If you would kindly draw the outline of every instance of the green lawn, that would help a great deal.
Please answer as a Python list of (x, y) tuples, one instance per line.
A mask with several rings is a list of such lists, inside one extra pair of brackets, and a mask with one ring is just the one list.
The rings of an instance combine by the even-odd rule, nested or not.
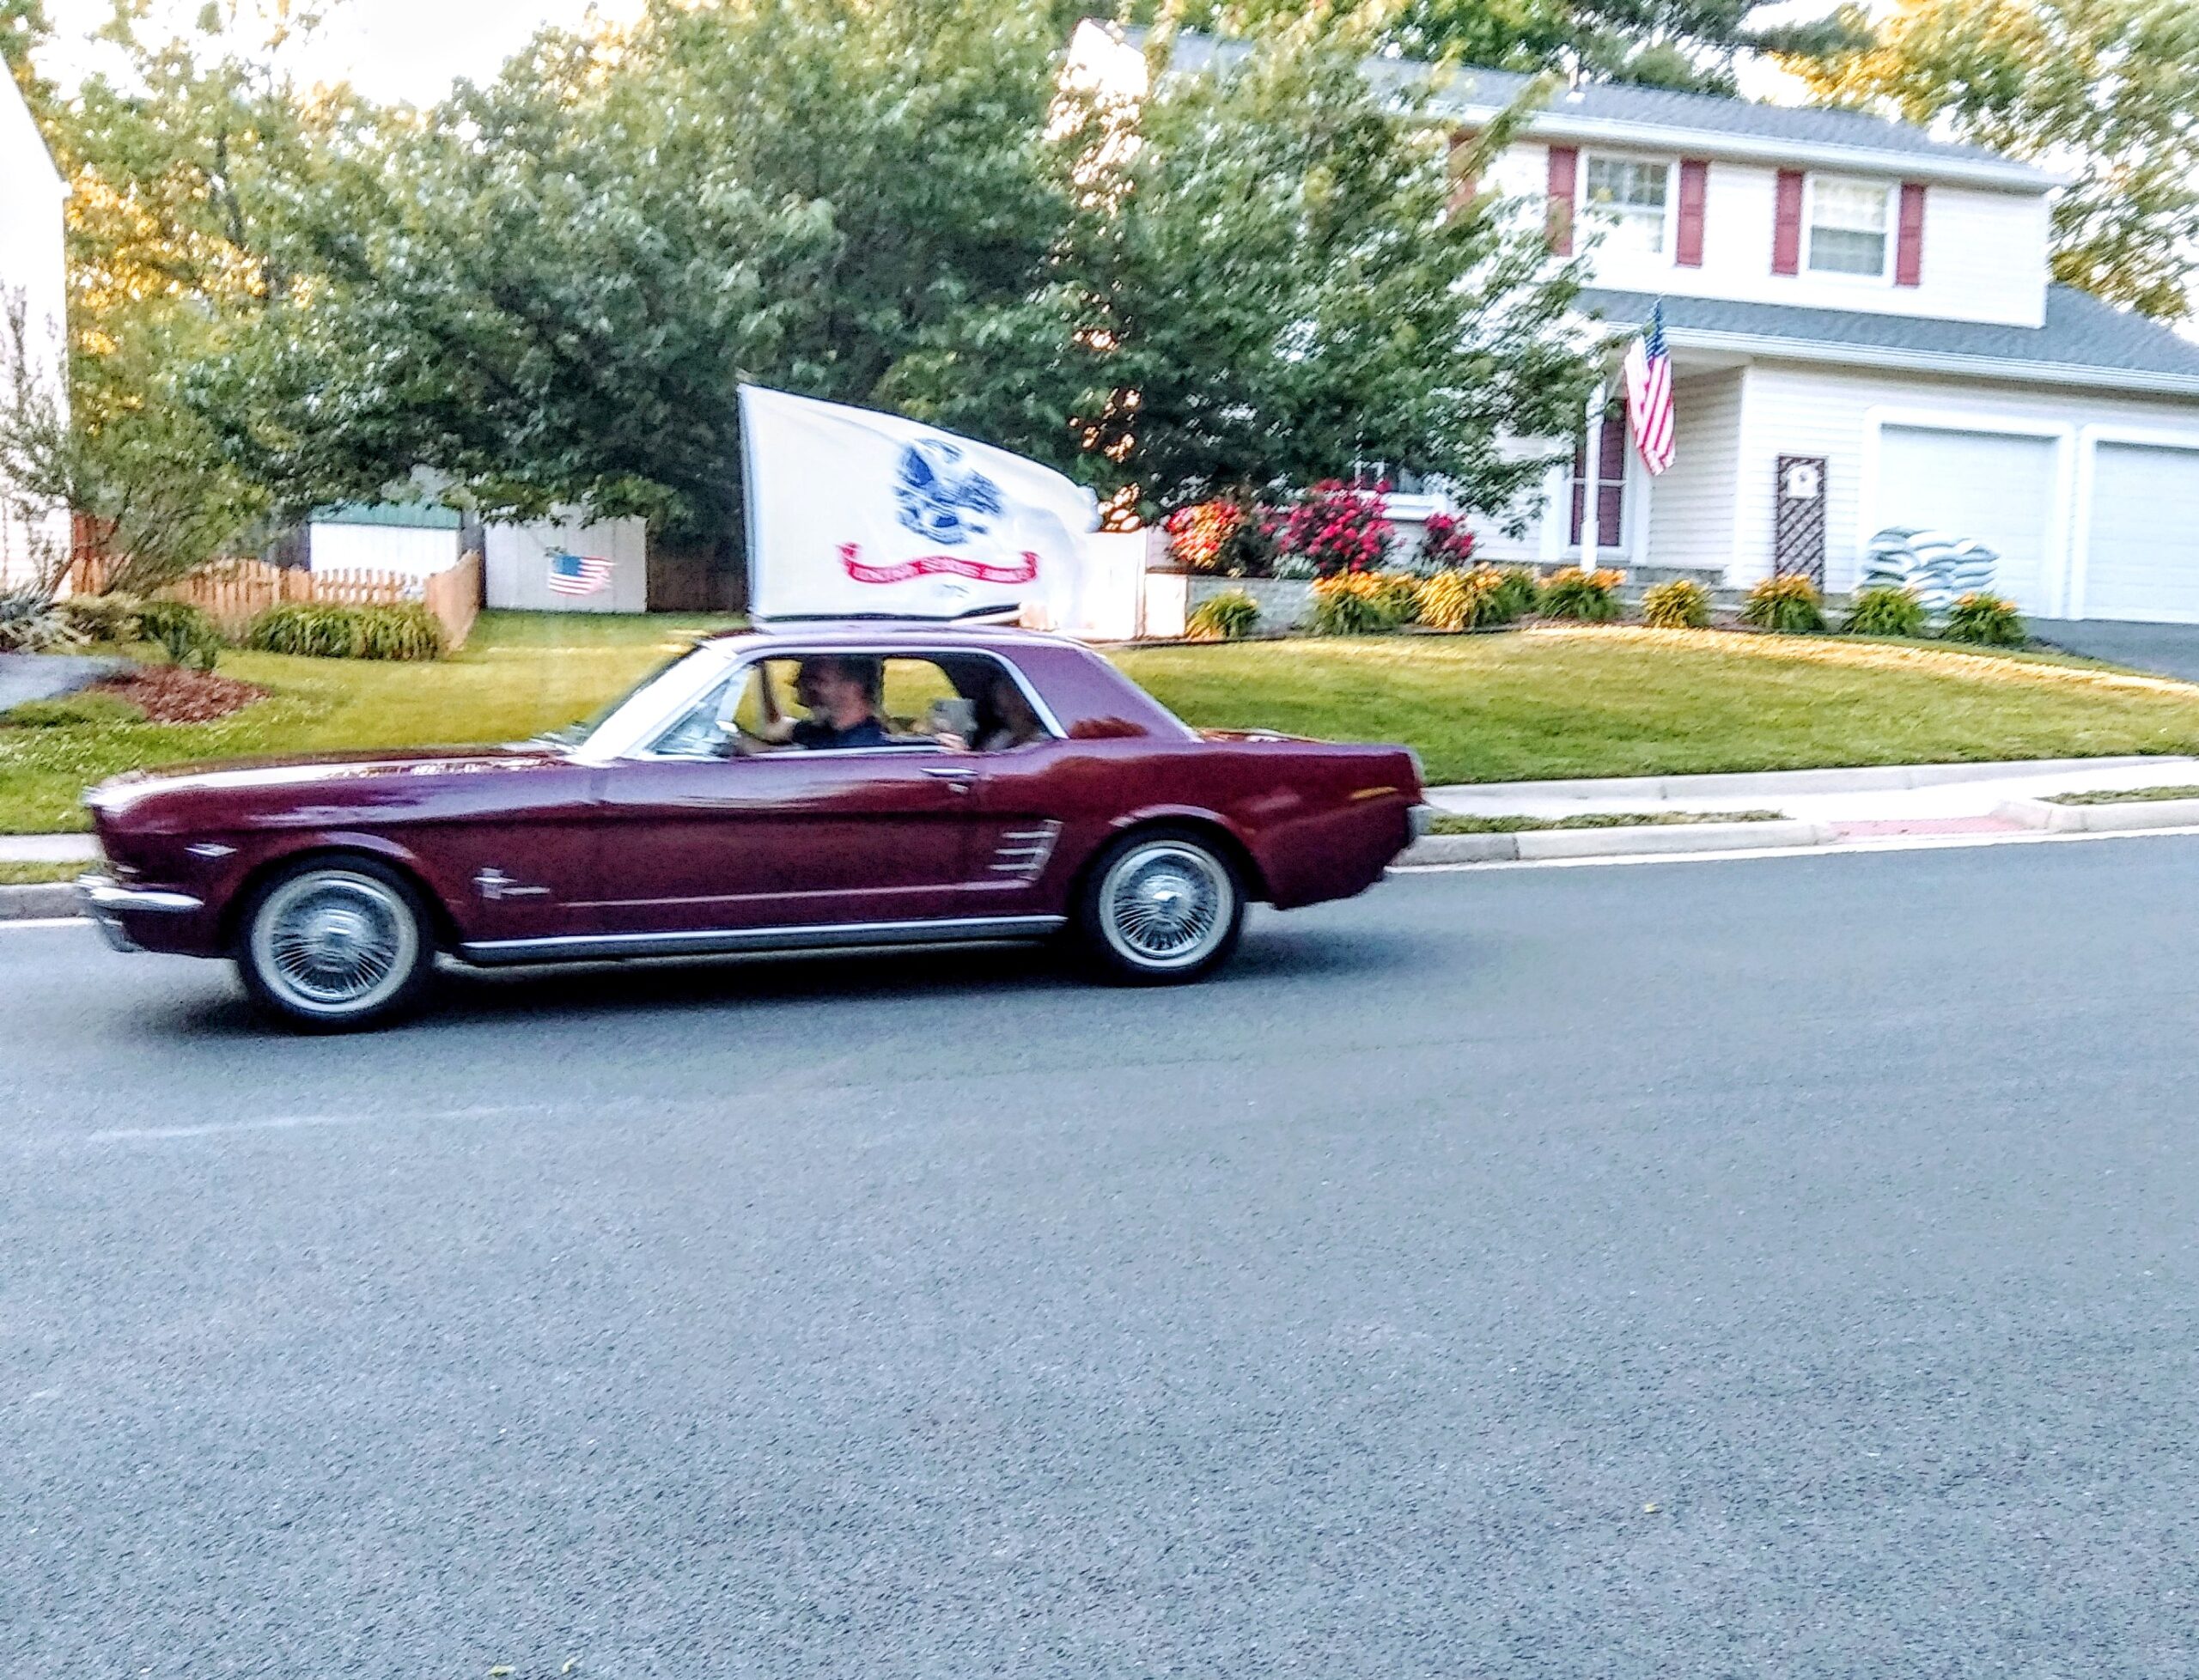
[(1432, 783), (2199, 751), (2199, 688), (2045, 660), (1843, 639), (1609, 629), (1446, 637), (1404, 636), (1222, 644), (1129, 651), (1118, 662), (1185, 720), (1211, 727), (1263, 727), (1333, 739), (1397, 740), (1417, 748)]
[[(1606, 629), (1462, 636), (1312, 640), (1127, 650), (1118, 663), (1189, 721), (1213, 727), (1264, 727), (1338, 739), (1400, 741), (1419, 750), (1431, 782), (1452, 782), (2199, 751), (2199, 688), (2068, 664), (1882, 642)], [(0, 729), (0, 831), (53, 831), (85, 826), (78, 800), (84, 787), (123, 769), (235, 755), (519, 739), (588, 714), (717, 619), (487, 612), (462, 654), (431, 666), (308, 660), (240, 652), (223, 655), (221, 670), (269, 687), (272, 697), (213, 724)]]
[(271, 696), (226, 719), (197, 725), (127, 725), (118, 727), (0, 729), (0, 831), (46, 832), (88, 827), (78, 802), (83, 788), (125, 769), (236, 755), (515, 740), (584, 717), (685, 645), (694, 630), (722, 627), (725, 620), (697, 618), (484, 612), (462, 653), (432, 665), (320, 660), (239, 651), (222, 656), (220, 672), (268, 687)]

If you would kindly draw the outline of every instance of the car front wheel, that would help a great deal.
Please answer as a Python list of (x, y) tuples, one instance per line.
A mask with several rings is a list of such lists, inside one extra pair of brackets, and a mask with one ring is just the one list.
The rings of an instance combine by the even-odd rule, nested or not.
[(1238, 942), (1246, 899), (1238, 871), (1222, 851), (1203, 836), (1181, 831), (1148, 831), (1127, 836), (1111, 845), (1087, 873), (1080, 910), (1080, 928), (1088, 951), (1110, 977), (1128, 983), (1156, 984), (1191, 982), (1209, 972), (1227, 958)]
[(235, 957), (241, 977), (254, 1001), (292, 1026), (319, 1031), (352, 1030), (385, 1022), (417, 1002), (432, 972), (434, 944), (418, 895), (400, 875), (369, 860), (306, 862), (259, 887), (241, 922)]

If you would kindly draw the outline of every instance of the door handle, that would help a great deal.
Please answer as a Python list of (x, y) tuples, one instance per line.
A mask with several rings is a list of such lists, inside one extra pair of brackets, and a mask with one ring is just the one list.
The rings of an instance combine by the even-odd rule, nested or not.
[(968, 793), (976, 776), (973, 770), (959, 766), (925, 766), (923, 772), (929, 777), (947, 782), (956, 793)]

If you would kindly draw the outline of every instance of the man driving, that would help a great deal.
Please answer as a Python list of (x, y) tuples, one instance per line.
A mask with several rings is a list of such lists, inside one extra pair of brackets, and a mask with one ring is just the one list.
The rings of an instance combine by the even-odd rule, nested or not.
[(883, 672), (877, 658), (862, 655), (823, 654), (803, 658), (798, 668), (795, 695), (810, 715), (798, 721), (787, 719), (780, 711), (768, 668), (759, 671), (760, 728), (752, 733), (764, 744), (813, 750), (892, 746), (893, 741), (878, 715)]

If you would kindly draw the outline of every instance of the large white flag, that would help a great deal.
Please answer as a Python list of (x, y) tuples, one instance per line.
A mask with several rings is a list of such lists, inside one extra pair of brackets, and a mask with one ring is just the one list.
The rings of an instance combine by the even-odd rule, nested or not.
[(1005, 451), (897, 417), (744, 385), (740, 395), (749, 512), (751, 611), (758, 619), (885, 615), (947, 618), (1039, 607), (1052, 623), (1066, 622), (1080, 590), (1080, 536), (1098, 523), (1094, 496), (1062, 474)]

